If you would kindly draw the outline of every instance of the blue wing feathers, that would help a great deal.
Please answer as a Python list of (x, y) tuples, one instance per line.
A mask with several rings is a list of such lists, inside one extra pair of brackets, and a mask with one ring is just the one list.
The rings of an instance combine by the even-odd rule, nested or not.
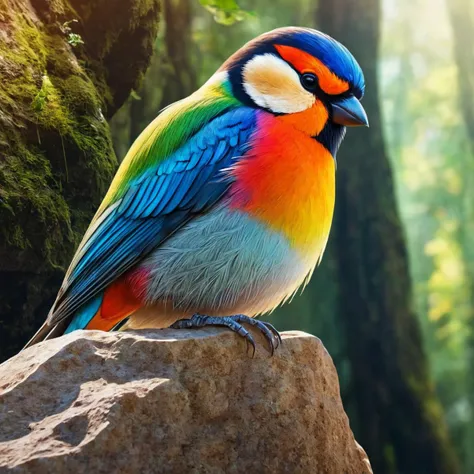
[[(156, 208), (158, 207), (169, 194), (169, 190), (172, 184), (172, 177), (166, 176), (166, 177), (163, 182), (158, 193), (153, 202), (150, 203), (152, 207), (152, 211), (150, 215), (155, 215)], [(138, 212), (136, 216), (133, 217), (140, 217), (142, 213)]]
[(118, 210), (120, 214), (125, 214), (130, 208), (133, 203), (136, 202), (135, 197), (138, 192), (140, 188), (138, 185), (135, 185), (130, 188), (127, 194), (123, 198)]
[(172, 202), (173, 203), (175, 195), (179, 195), (176, 200), (178, 204), (182, 198), (182, 194), (184, 194), (185, 190), (179, 187), (184, 177), (184, 173), (176, 173), (169, 177), (170, 183), (167, 194), (161, 199), (152, 215), (154, 217), (156, 217), (163, 213), (164, 214), (168, 213), (176, 209), (177, 205), (171, 206)]
[(134, 202), (126, 212), (125, 217), (131, 217), (135, 215), (139, 211), (141, 202), (147, 202), (146, 196), (149, 194), (149, 190), (152, 189), (154, 183), (155, 183), (156, 176), (150, 179), (146, 180), (140, 187), (138, 191), (134, 195)]
[(232, 148), (236, 147), (238, 143), (238, 137), (239, 139), (238, 132), (234, 136), (230, 137), (229, 142), (229, 146)]
[(182, 161), (177, 161), (177, 163), (174, 169), (175, 174), (176, 173), (180, 173), (186, 170), (187, 164), (188, 164), (187, 161), (181, 160)]
[(187, 206), (198, 205), (199, 201), (200, 200), (196, 197), (200, 192), (201, 196), (205, 194), (203, 187), (203, 183), (206, 183), (215, 172), (215, 169), (212, 167), (207, 167), (201, 171), (200, 175), (200, 179), (195, 181), (192, 186), (188, 189), (187, 195), (183, 199), (182, 206), (189, 207)]
[(242, 107), (227, 112), (211, 121), (166, 160), (149, 169), (138, 179), (131, 183), (121, 202), (100, 224), (80, 250), (81, 254), (68, 276), (50, 316), (52, 322), (57, 322), (71, 315), (86, 302), (97, 295), (122, 274), (141, 260), (144, 256), (157, 247), (172, 233), (195, 215), (204, 211), (218, 202), (229, 186), (229, 180), (222, 179), (221, 170), (228, 168), (246, 152), (255, 126), (256, 118), (254, 109)]
[[(152, 239), (155, 235), (153, 226), (154, 222), (144, 221), (133, 221), (127, 232), (118, 232), (113, 240), (105, 242), (98, 241), (95, 247), (97, 251), (92, 260), (87, 262), (81, 269), (74, 272), (72, 280), (69, 284), (70, 291), (65, 294), (69, 297), (63, 299), (55, 308), (55, 314), (73, 314), (81, 305), (103, 289), (112, 282), (122, 273), (128, 269), (142, 252), (150, 251)], [(118, 227), (122, 226), (124, 217), (119, 217), (116, 222)], [(137, 247), (137, 241), (146, 243)], [(111, 234), (116, 230), (112, 225)], [(94, 291), (91, 293), (91, 284), (93, 284)], [(121, 273), (117, 273), (122, 269), (124, 269)]]
[(145, 182), (141, 188), (140, 192), (136, 194), (134, 206), (130, 208), (127, 212), (126, 217), (130, 217), (134, 215), (138, 210), (140, 203), (145, 202), (150, 202), (150, 197), (160, 178), (161, 177), (155, 176)]

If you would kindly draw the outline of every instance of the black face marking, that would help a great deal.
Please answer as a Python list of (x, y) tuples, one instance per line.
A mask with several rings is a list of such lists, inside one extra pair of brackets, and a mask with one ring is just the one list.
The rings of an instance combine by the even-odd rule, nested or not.
[(335, 123), (330, 120), (328, 120), (325, 126), (318, 136), (314, 137), (321, 144), (330, 152), (334, 159), (336, 159), (336, 155), (345, 135), (346, 131), (346, 127)]
[(232, 90), (234, 97), (247, 106), (258, 107), (248, 95), (244, 88), (243, 69), (246, 63), (251, 59), (257, 55), (261, 55), (270, 53), (276, 55), (276, 50), (272, 44), (256, 41), (254, 45), (248, 49), (242, 49), (232, 56), (219, 69), (227, 71)]

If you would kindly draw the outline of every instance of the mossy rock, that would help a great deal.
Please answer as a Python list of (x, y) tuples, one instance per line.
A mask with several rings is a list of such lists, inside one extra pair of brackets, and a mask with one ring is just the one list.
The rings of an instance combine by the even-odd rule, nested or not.
[(64, 271), (78, 242), (107, 188), (117, 165), (107, 121), (137, 85), (148, 65), (157, 32), (160, 0), (5, 0), (0, 0), (0, 153), (0, 281), (5, 283), (0, 294), (0, 361), (20, 348), (42, 319), (57, 290)]

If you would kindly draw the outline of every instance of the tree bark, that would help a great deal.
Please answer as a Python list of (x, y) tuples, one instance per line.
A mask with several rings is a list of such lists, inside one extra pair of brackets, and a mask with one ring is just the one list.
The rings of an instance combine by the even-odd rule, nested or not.
[[(461, 165), (463, 172), (462, 178), (463, 182), (461, 200), (462, 198), (462, 213), (459, 229), (460, 244), (465, 264), (465, 272), (470, 301), (468, 319), (468, 328), (469, 332), (466, 343), (466, 347), (468, 371), (466, 390), (472, 413), (474, 413), (474, 251), (473, 247), (474, 223), (474, 51), (472, 47), (472, 33), (474, 29), (474, 9), (471, 2), (463, 0), (450, 0), (447, 4), (452, 27), (454, 44), (454, 54), (458, 71), (458, 83), (459, 105), (464, 121), (471, 153), (466, 155)], [(466, 441), (466, 453), (465, 466), (466, 472), (474, 472), (474, 452), (472, 448), (474, 441), (474, 422), (471, 416), (471, 420)]]
[(165, 45), (168, 68), (168, 76), (165, 80), (163, 91), (162, 100), (160, 106), (164, 107), (189, 95), (197, 89), (197, 79), (195, 71), (195, 66), (192, 61), (192, 54), (193, 44), (191, 36), (192, 34), (192, 8), (190, 0), (163, 0), (163, 5), (165, 24)]
[(0, 171), (0, 281), (2, 289), (0, 296), (0, 361), (15, 354), (44, 319), (62, 280), (64, 267), (68, 264), (74, 249), (102, 198), (116, 167), (107, 120), (123, 102), (142, 75), (148, 64), (158, 24), (159, 0), (0, 0)]
[(155, 51), (155, 55), (139, 93), (140, 98), (131, 102), (129, 114), (130, 118), (130, 145), (136, 139), (150, 121), (154, 119), (161, 109), (193, 93), (197, 88), (197, 80), (195, 72), (195, 66), (192, 60), (193, 55), (192, 28), (192, 11), (191, 0), (162, 0), (164, 35)]
[(340, 288), (340, 317), (344, 327), (348, 353), (351, 363), (352, 385), (356, 400), (359, 438), (370, 457), (375, 473), (452, 474), (458, 471), (456, 460), (448, 440), (442, 415), (430, 381), (418, 322), (412, 308), (412, 298), (406, 247), (395, 199), (393, 179), (383, 137), (381, 112), (378, 97), (377, 71), (380, 19), (380, 6), (378, 0), (320, 0), (317, 14), (318, 22), (322, 30), (344, 43), (357, 58), (366, 76), (367, 92), (363, 102), (370, 120), (370, 129), (349, 131), (338, 158), (338, 190), (333, 237), (336, 241)]
[(142, 84), (135, 97), (131, 97), (127, 104), (120, 111), (111, 122), (112, 133), (114, 138), (114, 144), (119, 160), (123, 158), (127, 150), (143, 130), (157, 115), (161, 109), (193, 93), (199, 87), (196, 72), (196, 59), (198, 52), (192, 39), (192, 30), (193, 14), (191, 0), (162, 0), (163, 20), (160, 30), (160, 34), (156, 41), (153, 57)]

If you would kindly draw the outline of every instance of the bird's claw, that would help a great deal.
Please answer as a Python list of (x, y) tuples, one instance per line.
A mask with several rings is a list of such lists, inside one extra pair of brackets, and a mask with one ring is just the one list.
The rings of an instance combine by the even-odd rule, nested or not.
[(241, 314), (232, 316), (222, 317), (218, 317), (195, 314), (189, 319), (180, 319), (169, 327), (176, 329), (183, 329), (200, 328), (206, 326), (222, 326), (227, 327), (246, 339), (247, 343), (247, 350), (251, 346), (253, 350), (252, 355), (252, 359), (256, 351), (256, 345), (253, 337), (249, 332), (242, 324), (248, 324), (257, 328), (263, 335), (270, 345), (271, 356), (282, 343), (281, 335), (272, 324), (260, 321)]
[(267, 322), (263, 322), (263, 323), (272, 333), (272, 334), (276, 339), (275, 351), (282, 343), (282, 339), (280, 334), (276, 328), (271, 324)]

